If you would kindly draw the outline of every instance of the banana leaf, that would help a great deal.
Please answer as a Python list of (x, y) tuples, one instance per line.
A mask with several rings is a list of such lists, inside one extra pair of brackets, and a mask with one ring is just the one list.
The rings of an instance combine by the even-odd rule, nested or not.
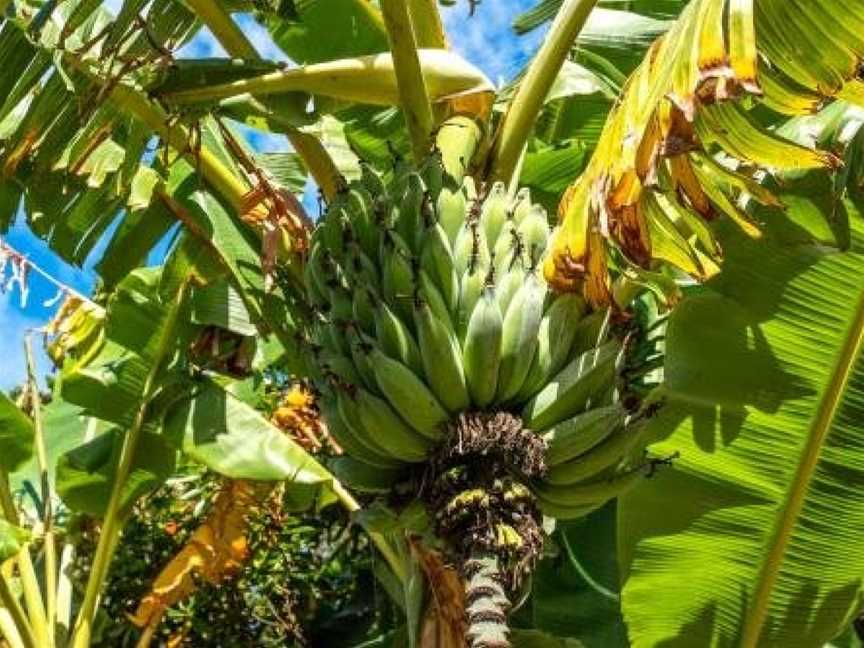
[[(766, 214), (766, 237), (754, 241), (728, 225), (718, 231), (728, 258), (724, 273), (681, 303), (670, 319), (667, 335), (666, 406), (652, 425), (660, 441), (652, 449), (662, 454), (681, 453), (673, 465), (624, 497), (619, 505), (620, 559), (623, 571), (623, 609), (633, 647), (729, 646), (790, 648), (823, 645), (846, 630), (862, 608), (864, 553), (860, 539), (864, 530), (864, 296), (864, 215), (860, 201), (831, 199), (831, 177), (813, 172), (785, 183), (789, 220), (778, 213)], [(848, 249), (832, 241), (825, 221), (842, 213), (849, 221)]]

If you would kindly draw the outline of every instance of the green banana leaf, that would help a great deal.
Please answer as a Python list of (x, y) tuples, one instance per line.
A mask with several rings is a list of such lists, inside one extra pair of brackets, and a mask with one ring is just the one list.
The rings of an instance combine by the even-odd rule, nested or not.
[[(619, 545), (623, 576), (623, 609), (633, 647), (685, 648), (707, 646), (780, 647), (821, 646), (843, 632), (862, 608), (864, 563), (864, 392), (864, 283), (864, 215), (861, 202), (823, 198), (834, 188), (827, 174), (813, 172), (784, 183), (787, 214), (761, 212), (767, 232), (764, 240), (752, 240), (724, 225), (719, 232), (727, 258), (720, 276), (680, 304), (670, 320), (667, 337), (666, 385), (667, 405), (652, 425), (661, 441), (652, 448), (660, 454), (681, 453), (675, 464), (623, 498), (619, 505)], [(848, 217), (849, 241), (845, 250), (832, 241), (827, 221)]]
[(0, 390), (0, 470), (9, 473), (15, 471), (32, 457), (34, 433), (32, 421), (24, 414), (7, 395)]
[(298, 510), (306, 509), (317, 499), (320, 506), (334, 500), (329, 489), (334, 477), (308, 453), (251, 406), (214, 381), (204, 381), (191, 398), (180, 403), (167, 414), (164, 434), (189, 457), (230, 478), (290, 482), (287, 495)]

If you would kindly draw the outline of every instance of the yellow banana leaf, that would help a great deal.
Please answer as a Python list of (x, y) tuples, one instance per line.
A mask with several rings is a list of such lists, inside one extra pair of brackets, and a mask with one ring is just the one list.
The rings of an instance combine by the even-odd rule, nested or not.
[[(749, 198), (776, 206), (780, 203), (754, 179), (754, 170), (795, 170), (836, 166), (835, 156), (785, 140), (757, 123), (745, 109), (743, 100), (761, 101), (773, 110), (786, 115), (811, 113), (838, 95), (851, 102), (863, 101), (858, 69), (864, 52), (864, 5), (828, 0), (693, 0), (666, 34), (653, 43), (645, 59), (628, 80), (622, 98), (610, 114), (594, 154), (582, 175), (569, 188), (558, 207), (560, 222), (543, 269), (549, 282), (561, 290), (581, 291), (596, 307), (611, 302), (605, 245), (617, 247), (625, 263), (644, 268), (666, 262), (699, 279), (708, 278), (720, 260), (720, 250), (700, 224), (679, 214), (692, 211), (706, 221), (725, 213), (752, 236), (759, 236), (758, 224), (749, 219), (741, 204)], [(710, 157), (719, 150), (732, 161), (723, 166)]]

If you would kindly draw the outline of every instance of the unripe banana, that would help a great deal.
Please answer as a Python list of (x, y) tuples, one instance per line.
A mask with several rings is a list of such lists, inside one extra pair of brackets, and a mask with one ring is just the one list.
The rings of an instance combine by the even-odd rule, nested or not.
[(526, 276), (525, 270), (520, 262), (502, 276), (496, 272), (496, 296), (502, 313), (506, 313), (508, 309), (513, 297), (525, 282)]
[(325, 373), (331, 372), (350, 385), (360, 385), (362, 381), (355, 367), (352, 359), (344, 355), (337, 353), (328, 348), (323, 348), (318, 356), (318, 361)]
[(507, 188), (501, 181), (494, 183), (481, 208), (480, 223), (484, 231), (486, 241), (488, 245), (494, 245), (498, 238), (504, 224), (508, 216), (508, 207)]
[(327, 463), (329, 468), (337, 479), (351, 486), (351, 488), (359, 492), (373, 494), (386, 493), (397, 483), (406, 477), (405, 466), (393, 467), (383, 467), (367, 463), (358, 457), (346, 456), (338, 456), (330, 459)]
[(519, 189), (515, 197), (511, 210), (511, 218), (517, 226), (520, 225), (532, 207), (530, 196), (530, 191), (527, 187)]
[(561, 422), (542, 435), (547, 442), (546, 463), (549, 468), (553, 468), (585, 453), (601, 443), (623, 424), (626, 413), (620, 405), (615, 405), (593, 409)]
[(387, 457), (372, 451), (357, 438), (349, 427), (344, 424), (335, 401), (325, 398), (320, 401), (322, 415), (327, 425), (328, 432), (341, 447), (345, 453), (367, 464), (383, 469), (397, 467), (400, 462), (392, 457)]
[(459, 230), (464, 222), (467, 209), (467, 205), (466, 196), (463, 188), (452, 190), (445, 187), (438, 196), (436, 209), (438, 216), (438, 222), (446, 234), (450, 245), (454, 244)]
[(349, 247), (346, 260), (346, 263), (353, 280), (352, 284), (352, 288), (370, 288), (378, 290), (381, 284), (381, 278), (379, 274), (377, 265), (365, 253), (358, 244), (352, 243)]
[(517, 266), (524, 268), (528, 268), (522, 240), (515, 222), (508, 219), (503, 225), (498, 237), (494, 244), (492, 254), (496, 277), (502, 277)]
[(385, 354), (401, 362), (419, 374), (423, 372), (423, 366), (418, 345), (407, 326), (383, 301), (379, 301), (375, 313), (375, 330), (378, 343)]
[(427, 304), (418, 300), (414, 308), (415, 323), (426, 380), (442, 405), (451, 413), (463, 411), (469, 406), (469, 398), (458, 344), (448, 326), (438, 319)]
[(540, 205), (533, 205), (517, 228), (529, 268), (537, 268), (545, 251), (550, 231), (546, 211)]
[(364, 333), (371, 336), (375, 336), (375, 307), (374, 305), (377, 300), (371, 290), (367, 290), (362, 287), (357, 287), (354, 292), (352, 309), (354, 321)]
[(370, 259), (375, 257), (379, 248), (381, 231), (376, 222), (374, 212), (374, 202), (372, 197), (362, 185), (356, 183), (351, 187), (348, 197), (348, 208), (350, 215), (350, 222), (353, 233), (353, 237), (356, 242)]
[(369, 353), (369, 360), (374, 372), (381, 393), (406, 422), (423, 435), (433, 440), (440, 440), (442, 433), (441, 425), (448, 419), (448, 414), (422, 380), (405, 365), (388, 357), (374, 346)]
[(426, 189), (421, 177), (416, 173), (409, 173), (406, 178), (406, 188), (401, 201), (397, 203), (398, 215), (395, 228), (402, 238), (409, 246), (414, 254), (419, 254), (419, 243), (424, 228), (421, 215), (421, 209)]
[(369, 344), (365, 342), (360, 341), (356, 334), (352, 333), (349, 341), (350, 353), (351, 358), (358, 375), (360, 376), (362, 386), (374, 393), (379, 393), (377, 382), (373, 368), (368, 358)]
[(459, 288), (459, 277), (455, 269), (455, 262), (447, 234), (438, 222), (426, 229), (420, 257), (420, 266), (436, 284), (450, 311), (454, 313), (458, 304)]
[(386, 200), (388, 196), (387, 188), (383, 181), (382, 176), (373, 170), (368, 164), (361, 162), (360, 167), (361, 172), (360, 179), (360, 184), (367, 190), (374, 201)]
[(457, 273), (461, 275), (467, 271), (472, 273), (478, 268), (489, 268), (491, 263), (491, 256), (484, 231), (478, 221), (469, 221), (460, 229), (454, 248), (454, 266)]
[(533, 398), (527, 403), (522, 412), (522, 418), (528, 428), (541, 432), (564, 420), (584, 411), (591, 401), (604, 394), (614, 380), (616, 362), (621, 349), (620, 342), (611, 341), (601, 347), (587, 351), (575, 358), (566, 366)]
[(499, 372), (503, 318), (492, 287), (486, 287), (476, 305), (470, 318), (463, 348), (463, 363), (466, 379), (473, 404), (480, 409), (485, 408), (494, 400)]
[(360, 418), (358, 402), (351, 394), (356, 391), (357, 387), (350, 390), (336, 388), (336, 403), (341, 422), (353, 434), (353, 438), (363, 445), (373, 455), (382, 457), (386, 461), (398, 462), (403, 460), (392, 453), (376, 440), (374, 436), (363, 424)]
[(380, 446), (393, 456), (407, 462), (422, 462), (425, 458), (432, 443), (416, 432), (382, 399), (359, 387), (355, 392), (355, 400), (360, 423), (370, 434)]
[(414, 274), (410, 252), (400, 237), (395, 232), (389, 231), (385, 237), (385, 241), (382, 251), (382, 291), (385, 298), (402, 317), (410, 318), (415, 285)]
[(578, 483), (596, 477), (605, 470), (618, 465), (627, 458), (640, 440), (640, 431), (644, 426), (635, 425), (626, 427), (621, 426), (610, 436), (600, 444), (583, 454), (571, 460), (551, 468), (543, 478), (544, 482), (553, 485), (561, 485), (565, 486)]
[(553, 296), (552, 302), (541, 321), (538, 334), (538, 341), (533, 361), (522, 388), (517, 399), (525, 401), (539, 391), (556, 372), (560, 370), (571, 356), (572, 343), (585, 308), (585, 303), (581, 296), (571, 293)]
[(423, 301), (427, 303), (436, 317), (452, 331), (454, 330), (451, 312), (446, 302), (437, 287), (429, 276), (425, 271), (421, 270), (418, 275), (418, 292)]
[(543, 311), (543, 304), (546, 293), (545, 284), (533, 273), (528, 275), (524, 284), (514, 296), (504, 317), (502, 341), (501, 360), (496, 397), (496, 402), (507, 402), (519, 392), (527, 375), (537, 344), (537, 338)]
[(534, 485), (532, 489), (543, 509), (543, 503), (548, 502), (554, 505), (565, 507), (578, 507), (603, 503), (624, 493), (644, 478), (646, 474), (644, 465), (636, 468), (630, 469), (606, 478), (581, 484), (558, 487), (545, 484)]
[(471, 316), (482, 293), (484, 287), (487, 283), (488, 271), (486, 268), (478, 268), (472, 273), (470, 270), (466, 270), (462, 277), (460, 284), (460, 292), (456, 323), (456, 331), (460, 340), (464, 340), (466, 335)]

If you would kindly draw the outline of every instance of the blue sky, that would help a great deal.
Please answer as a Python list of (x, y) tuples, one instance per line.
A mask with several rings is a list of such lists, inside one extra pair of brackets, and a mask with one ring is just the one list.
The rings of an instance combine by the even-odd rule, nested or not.
[[(484, 71), (497, 86), (515, 75), (537, 47), (543, 35), (540, 31), (521, 38), (513, 36), (510, 25), (514, 17), (535, 3), (531, 0), (484, 0), (478, 7), (474, 17), (468, 18), (468, 1), (460, 0), (454, 7), (442, 8), (445, 25), (452, 48)], [(37, 330), (49, 320), (57, 305), (44, 304), (56, 295), (57, 289), (48, 281), (31, 272), (27, 304), (22, 305), (18, 289), (0, 293), (0, 322), (2, 326), (0, 337), (0, 389), (9, 389), (24, 378), (23, 338), (27, 332)], [(43, 242), (33, 235), (20, 217), (3, 239), (59, 281), (85, 294), (92, 292), (96, 278), (93, 268), (101, 253), (99, 245), (80, 268), (71, 266), (58, 259)], [(265, 58), (286, 60), (284, 54), (275, 46), (265, 30), (251, 16), (237, 15), (238, 22)], [(179, 56), (196, 57), (224, 56), (225, 52), (211, 36), (203, 31), (180, 52)], [(250, 142), (256, 149), (270, 151), (288, 149), (287, 142), (283, 136), (249, 133)], [(51, 364), (40, 351), (38, 362), (41, 373), (48, 373)], [(34, 337), (34, 347), (41, 348), (41, 338), (37, 332)], [(116, 8), (117, 0), (110, 0), (105, 4), (110, 8)]]

